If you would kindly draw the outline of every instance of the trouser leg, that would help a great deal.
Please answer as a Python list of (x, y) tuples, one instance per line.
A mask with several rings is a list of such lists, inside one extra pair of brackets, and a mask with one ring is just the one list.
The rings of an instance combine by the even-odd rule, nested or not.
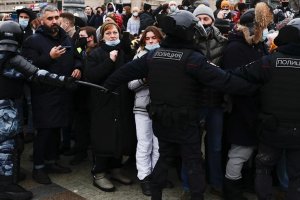
[(33, 158), (34, 166), (41, 166), (37, 168), (42, 168), (44, 164), (45, 160), (54, 161), (58, 159), (58, 149), (60, 141), (60, 129), (58, 128), (56, 129), (38, 129), (34, 139), (33, 150)]
[(279, 160), (282, 154), (282, 150), (277, 148), (272, 147), (265, 144), (260, 144), (259, 146), (258, 153), (256, 157), (256, 171), (255, 184), (255, 188), (258, 199), (259, 200), (271, 200), (272, 196), (272, 177), (271, 173), (274, 166)]
[(96, 156), (94, 158), (94, 165), (92, 171), (93, 174), (102, 173), (106, 172), (111, 169), (120, 168), (122, 167), (121, 160), (121, 158), (108, 157)]
[(289, 149), (287, 150), (286, 151), (286, 161), (287, 171), (289, 179), (289, 185), (287, 195), (287, 199), (290, 200), (298, 200), (300, 196), (300, 163), (299, 159), (300, 155), (300, 149)]
[(183, 163), (187, 171), (191, 195), (191, 199), (194, 200), (201, 200), (204, 198), (203, 195), (205, 191), (206, 184), (205, 183), (205, 174), (203, 168), (202, 158), (201, 151), (201, 146), (200, 142), (196, 142), (198, 143), (188, 144), (184, 144), (180, 145), (181, 151), (181, 155)]
[(253, 152), (254, 148), (254, 147), (231, 145), (231, 148), (228, 153), (228, 160), (226, 168), (226, 173), (224, 183), (224, 195), (226, 200), (241, 200), (246, 198), (243, 196), (242, 185), (242, 174), (241, 172), (244, 164), (251, 156)]
[(152, 122), (147, 115), (141, 114), (135, 114), (136, 130), (137, 138), (136, 159), (136, 164), (138, 172), (138, 176), (139, 180), (142, 180), (150, 174), (151, 174), (152, 170), (152, 161), (151, 157), (153, 148), (153, 143), (152, 145), (153, 139)]
[(224, 175), (222, 165), (222, 144), (223, 122), (223, 108), (218, 107), (214, 107), (214, 108), (209, 109), (209, 112), (206, 118), (206, 128), (207, 132), (206, 139), (206, 154), (205, 154), (207, 165), (207, 169), (205, 170), (209, 173), (205, 173), (208, 175), (209, 184), (214, 187), (218, 189), (222, 189), (223, 185), (223, 179)]
[(162, 190), (164, 186), (167, 179), (168, 173), (168, 169), (170, 165), (171, 160), (172, 160), (173, 153), (175, 149), (176, 145), (175, 144), (159, 140), (159, 150), (160, 156), (155, 166), (151, 175), (151, 195), (152, 193), (151, 199), (154, 200), (161, 200), (162, 198)]

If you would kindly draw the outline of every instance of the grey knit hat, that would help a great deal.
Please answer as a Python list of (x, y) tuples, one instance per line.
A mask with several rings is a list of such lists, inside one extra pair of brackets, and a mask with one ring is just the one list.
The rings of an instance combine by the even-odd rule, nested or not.
[(206, 6), (210, 7), (210, 4), (208, 0), (198, 0), (193, 3), (194, 7), (198, 7), (199, 5), (204, 4)]
[(214, 22), (215, 20), (215, 16), (214, 18), (213, 10), (209, 7), (205, 6), (204, 4), (201, 4), (194, 10), (193, 14), (196, 18), (199, 15), (208, 15)]

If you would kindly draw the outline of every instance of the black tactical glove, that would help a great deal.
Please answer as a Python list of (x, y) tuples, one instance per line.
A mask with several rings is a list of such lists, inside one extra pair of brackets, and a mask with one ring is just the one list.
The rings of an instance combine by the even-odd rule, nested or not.
[(31, 80), (34, 82), (36, 82), (49, 85), (60, 87), (63, 87), (67, 89), (71, 89), (73, 90), (77, 88), (77, 84), (75, 83), (76, 79), (72, 77), (60, 76), (56, 74), (50, 73), (48, 71), (44, 70), (39, 70), (32, 76)]

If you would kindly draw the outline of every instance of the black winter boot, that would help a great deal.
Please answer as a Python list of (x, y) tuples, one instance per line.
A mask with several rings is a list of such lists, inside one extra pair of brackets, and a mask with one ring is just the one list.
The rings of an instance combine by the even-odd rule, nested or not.
[(22, 187), (17, 184), (13, 183), (13, 177), (11, 176), (4, 176), (0, 175), (0, 200), (27, 200), (31, 199), (33, 195), (32, 192), (26, 190)]
[(243, 196), (243, 184), (242, 179), (235, 180), (231, 180), (227, 178), (225, 178), (224, 181), (224, 199), (227, 200), (247, 200), (247, 198)]

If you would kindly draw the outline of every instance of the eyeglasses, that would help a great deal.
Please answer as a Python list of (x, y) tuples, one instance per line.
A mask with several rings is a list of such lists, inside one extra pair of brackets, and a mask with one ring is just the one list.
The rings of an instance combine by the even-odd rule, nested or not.
[(59, 16), (52, 16), (45, 18), (49, 21), (52, 21), (53, 19), (58, 20), (59, 18)]

